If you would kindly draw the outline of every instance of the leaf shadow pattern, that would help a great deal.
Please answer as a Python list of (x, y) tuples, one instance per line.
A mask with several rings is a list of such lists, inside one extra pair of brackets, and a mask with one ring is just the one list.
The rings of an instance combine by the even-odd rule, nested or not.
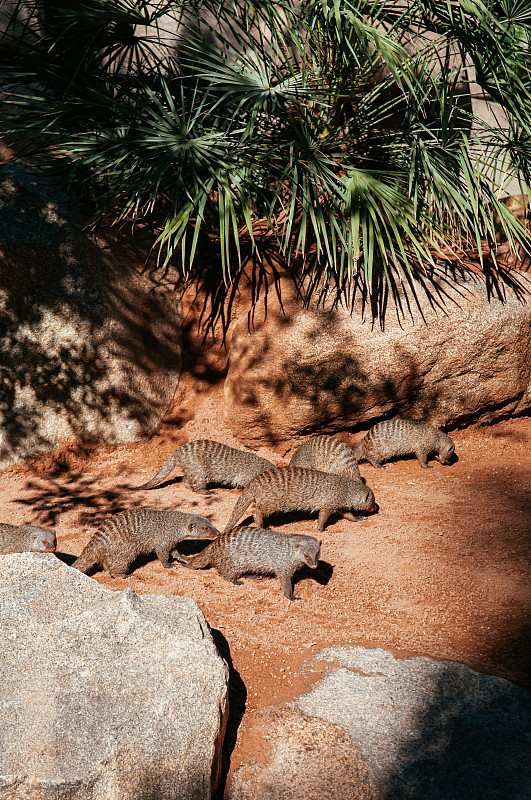
[(0, 357), (2, 364), (0, 380), (0, 458), (9, 463), (55, 447), (59, 440), (126, 442), (154, 429), (171, 402), (180, 373), (180, 301), (171, 280), (162, 286), (140, 272), (146, 255), (138, 249), (134, 260), (129, 252), (83, 235), (58, 186), (29, 163), (18, 163), (4, 168), (0, 175), (0, 246), (3, 254), (0, 269)]
[(49, 477), (30, 479), (25, 488), (31, 492), (27, 497), (17, 499), (14, 503), (31, 508), (33, 517), (37, 523), (44, 525), (55, 525), (62, 515), (80, 509), (77, 519), (78, 526), (88, 525), (97, 527), (110, 514), (128, 509), (145, 506), (145, 501), (131, 493), (127, 483), (117, 483), (113, 489), (102, 489), (99, 479), (71, 473), (68, 477), (58, 478)]
[[(333, 354), (326, 351), (326, 344), (320, 352), (323, 330), (331, 339), (339, 325), (332, 310), (305, 328), (300, 346), (288, 355), (279, 358), (274, 339), (275, 327), (271, 334), (257, 326), (253, 336), (233, 347), (231, 358), (238, 367), (228, 376), (229, 399), (237, 407), (238, 429), (246, 438), (260, 437), (273, 446), (294, 436), (305, 436), (317, 433), (357, 430), (359, 426), (353, 425), (353, 418), (375, 408), (373, 422), (407, 413), (412, 404), (416, 404), (415, 419), (428, 419), (438, 405), (439, 389), (435, 388), (430, 393), (419, 396), (424, 378), (412, 353), (395, 346), (394, 358), (400, 363), (400, 370), (382, 369), (380, 374), (371, 374), (363, 362), (363, 357), (338, 348)], [(282, 316), (275, 319), (288, 338), (291, 330), (297, 336), (295, 317)], [(262, 369), (269, 356), (272, 360), (272, 368)]]
[[(225, 388), (228, 414), (233, 430), (244, 442), (263, 441), (275, 447), (297, 437), (323, 432), (356, 432), (385, 419), (401, 416), (451, 428), (482, 418), (483, 413), (495, 419), (511, 413), (525, 398), (525, 375), (529, 375), (528, 334), (531, 313), (529, 276), (513, 276), (514, 286), (506, 286), (502, 295), (487, 299), (482, 279), (470, 275), (456, 288), (441, 267), (438, 286), (445, 297), (446, 308), (425, 306), (415, 320), (389, 318), (384, 329), (342, 307), (314, 305), (306, 310), (300, 302), (291, 302), (288, 312), (277, 307), (257, 315), (252, 331), (241, 320), (234, 329)], [(478, 375), (485, 378), (478, 392)], [(503, 335), (493, 335), (493, 330), (503, 329)]]

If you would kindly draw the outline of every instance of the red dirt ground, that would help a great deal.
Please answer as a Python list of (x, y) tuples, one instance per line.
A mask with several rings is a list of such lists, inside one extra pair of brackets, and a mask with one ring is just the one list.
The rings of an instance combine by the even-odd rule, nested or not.
[[(530, 593), (529, 576), (531, 533), (531, 417), (452, 432), (459, 460), (452, 466), (423, 470), (416, 460), (401, 460), (379, 471), (364, 463), (360, 470), (381, 506), (378, 514), (356, 523), (333, 517), (324, 533), (319, 536), (315, 518), (277, 518), (272, 526), (286, 532), (308, 533), (322, 538), (322, 564), (316, 572), (303, 573), (294, 590), (301, 599), (291, 603), (281, 593), (277, 579), (245, 580), (240, 587), (227, 583), (212, 570), (194, 572), (178, 565), (170, 572), (151, 559), (124, 579), (113, 579), (105, 572), (96, 572), (94, 578), (114, 591), (130, 586), (139, 593), (180, 595), (194, 598), (206, 616), (222, 653), (232, 661), (231, 771), (248, 757), (259, 757), (260, 743), (246, 733), (255, 710), (294, 698), (319, 676), (299, 671), (301, 663), (322, 647), (340, 643), (386, 648), (398, 655), (420, 655), (463, 662), (474, 669), (506, 678), (531, 689)], [(69, 563), (79, 554), (96, 527), (109, 512), (141, 505), (157, 508), (178, 508), (207, 515), (218, 528), (223, 528), (240, 491), (221, 488), (210, 498), (186, 490), (177, 472), (160, 488), (150, 491), (131, 491), (153, 475), (174, 448), (191, 439), (207, 437), (238, 445), (221, 420), (221, 389), (195, 398), (193, 412), (183, 414), (182, 428), (167, 426), (148, 442), (116, 448), (101, 448), (89, 454), (68, 446), (22, 467), (13, 467), (0, 475), (0, 498), (3, 521), (54, 526), (61, 557)], [(264, 448), (258, 452), (277, 463), (284, 463), (278, 454)]]

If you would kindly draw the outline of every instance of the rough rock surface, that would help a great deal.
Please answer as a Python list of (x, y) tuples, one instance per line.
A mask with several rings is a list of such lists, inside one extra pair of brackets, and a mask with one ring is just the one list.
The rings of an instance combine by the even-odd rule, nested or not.
[(0, 467), (21, 461), (38, 452), (53, 449), (60, 440), (130, 442), (155, 429), (172, 400), (180, 373), (180, 300), (171, 281), (155, 284), (144, 270), (144, 254), (141, 249), (90, 238), (81, 232), (66, 198), (53, 181), (25, 162), (2, 167), (0, 174), (0, 358), (2, 365), (0, 384)]
[(529, 411), (531, 403), (531, 276), (514, 272), (510, 278), (516, 288), (503, 285), (501, 299), (494, 292), (489, 296), (478, 275), (462, 276), (459, 292), (440, 281), (447, 295), (444, 310), (434, 309), (419, 293), (424, 319), (414, 305), (399, 321), (393, 309), (388, 308), (383, 329), (366, 314), (363, 318), (360, 301), (355, 303), (352, 315), (346, 308), (326, 305), (306, 310), (296, 298), (284, 297), (284, 315), (272, 300), (265, 316), (263, 308), (255, 314), (254, 325), (249, 332), (247, 315), (236, 323), (231, 344), (229, 367), (225, 385), (226, 414), (234, 434), (247, 444), (267, 443), (276, 444), (319, 431), (329, 432), (368, 427), (383, 418), (399, 416), (450, 426), (473, 421), (490, 421), (500, 415)]
[[(531, 696), (505, 680), (478, 673), (461, 664), (418, 657), (398, 659), (386, 651), (347, 646), (325, 648), (314, 660), (333, 663), (330, 673), (305, 694), (288, 705), (284, 713), (272, 709), (262, 725), (267, 754), (262, 761), (242, 765), (235, 773), (228, 793), (231, 800), (278, 797), (299, 800), (390, 800), (462, 800), (529, 800), (531, 783)], [(308, 782), (299, 772), (309, 769), (311, 778)], [(351, 740), (350, 752), (344, 741), (345, 732)]]
[(227, 792), (227, 800), (377, 800), (372, 783), (371, 771), (364, 762), (360, 750), (347, 732), (340, 727), (317, 718), (306, 716), (296, 709), (287, 707), (280, 709), (275, 708), (257, 715), (253, 723), (252, 735), (259, 738), (267, 755), (262, 759), (246, 763), (236, 771)]
[(169, 596), (139, 596), (130, 589), (114, 593), (49, 555), (21, 554), (0, 557), (0, 730), (3, 736), (0, 751), (0, 795), (7, 800), (67, 800), (149, 800), (193, 800), (210, 797), (219, 777), (220, 752), (226, 722), (228, 669), (218, 654), (202, 613), (192, 599)]

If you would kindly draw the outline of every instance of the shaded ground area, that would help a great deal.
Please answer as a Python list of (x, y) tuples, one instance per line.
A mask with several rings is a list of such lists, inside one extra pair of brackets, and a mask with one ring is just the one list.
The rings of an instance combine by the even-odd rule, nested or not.
[[(318, 571), (301, 572), (295, 592), (301, 599), (291, 604), (282, 594), (277, 579), (245, 580), (240, 587), (228, 584), (212, 570), (194, 572), (178, 565), (169, 573), (156, 560), (146, 561), (128, 578), (115, 580), (101, 571), (93, 576), (109, 588), (119, 590), (129, 586), (139, 593), (183, 595), (195, 599), (209, 621), (222, 654), (232, 662), (232, 704), (226, 756), (232, 770), (249, 757), (261, 758), (262, 743), (251, 731), (252, 718), (260, 708), (296, 697), (321, 675), (298, 669), (319, 648), (342, 642), (389, 649), (398, 655), (422, 655), (462, 662), (477, 670), (506, 678), (529, 690), (531, 686), (531, 651), (529, 567), (531, 558), (531, 418), (527, 417), (452, 433), (459, 459), (453, 466), (423, 470), (415, 459), (397, 462), (380, 471), (362, 463), (361, 472), (381, 506), (378, 515), (357, 523), (332, 518), (322, 537), (322, 562)], [(79, 554), (99, 522), (110, 512), (141, 505), (154, 508), (176, 508), (208, 516), (218, 528), (224, 527), (240, 491), (220, 488), (212, 497), (199, 496), (184, 487), (177, 472), (161, 487), (151, 491), (131, 491), (153, 475), (175, 447), (194, 438), (210, 437), (238, 446), (220, 420), (221, 398), (212, 391), (197, 399), (194, 412), (181, 428), (165, 428), (149, 442), (88, 453), (67, 448), (24, 467), (14, 467), (0, 474), (1, 521), (54, 526), (58, 539), (58, 549), (68, 564)], [(317, 534), (317, 519), (300, 516), (274, 519), (279, 531)], [(259, 454), (283, 464), (277, 453), (263, 448)]]

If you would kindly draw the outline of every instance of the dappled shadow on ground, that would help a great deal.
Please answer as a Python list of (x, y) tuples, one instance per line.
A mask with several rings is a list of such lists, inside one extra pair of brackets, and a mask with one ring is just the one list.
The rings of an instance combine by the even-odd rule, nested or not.
[(61, 516), (69, 512), (79, 510), (77, 521), (80, 526), (86, 525), (97, 526), (104, 520), (107, 515), (131, 508), (145, 507), (146, 503), (137, 495), (129, 491), (128, 484), (118, 482), (113, 489), (102, 488), (100, 479), (72, 473), (69, 477), (57, 478), (52, 477), (42, 478), (35, 478), (28, 481), (25, 488), (29, 492), (28, 496), (15, 500), (16, 504), (31, 508), (32, 515), (36, 523), (44, 525), (54, 525), (60, 521)]

